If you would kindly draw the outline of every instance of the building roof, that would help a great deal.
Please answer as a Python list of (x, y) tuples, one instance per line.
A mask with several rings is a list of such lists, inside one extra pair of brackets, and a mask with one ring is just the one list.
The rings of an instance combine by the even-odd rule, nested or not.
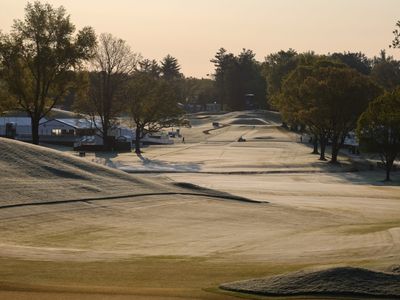
[(96, 125), (92, 122), (86, 119), (55, 119), (58, 121), (65, 124), (73, 127), (82, 129), (83, 128), (94, 128), (95, 126)]
[[(51, 121), (57, 121), (72, 127), (77, 128), (93, 128), (94, 126), (93, 122), (83, 118), (83, 116), (77, 113), (69, 111), (53, 108), (46, 116), (40, 120), (40, 125), (47, 123)], [(16, 123), (22, 126), (31, 126), (31, 119), (27, 112), (22, 110), (14, 110), (12, 111), (6, 111), (0, 115), (0, 125), (4, 125), (7, 123)]]
[[(22, 116), (14, 117), (16, 116), (1, 116), (0, 119), (0, 125), (4, 126), (8, 123), (17, 123), (17, 125), (22, 126), (31, 126), (31, 119), (30, 117)], [(41, 123), (46, 120), (41, 119)]]
[[(82, 118), (82, 115), (74, 112), (54, 108), (44, 117), (48, 120), (53, 119), (61, 119)], [(23, 110), (14, 110), (10, 111), (7, 111), (1, 114), (1, 117), (29, 117), (29, 116), (27, 112)]]
[[(83, 129), (100, 128), (102, 127), (100, 118), (96, 118), (95, 121), (85, 117), (85, 115), (83, 115), (69, 111), (62, 110), (58, 109), (52, 109), (50, 113), (40, 120), (40, 126), (53, 121), (59, 122), (76, 129)], [(17, 125), (22, 125), (31, 126), (31, 119), (25, 111), (18, 110), (20, 111), (8, 111), (0, 115), (0, 125), (4, 125), (7, 123), (17, 123)], [(119, 126), (119, 128), (126, 129), (130, 129), (125, 118), (119, 119), (124, 126)]]

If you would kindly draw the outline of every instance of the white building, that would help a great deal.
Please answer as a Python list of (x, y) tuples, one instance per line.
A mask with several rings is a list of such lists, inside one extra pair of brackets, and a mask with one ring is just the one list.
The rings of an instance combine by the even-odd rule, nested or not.
[[(72, 145), (86, 136), (96, 136), (96, 143), (101, 145), (103, 143), (100, 130), (97, 128), (102, 128), (98, 123), (96, 128), (96, 125), (93, 121), (86, 119), (79, 115), (72, 112), (57, 109), (53, 109), (48, 115), (40, 120), (39, 125), (39, 139), (41, 142), (48, 143)], [(8, 112), (0, 116), (0, 136), (9, 137), (24, 141), (30, 141), (32, 137), (31, 130), (32, 130), (31, 119), (25, 112), (16, 111), (18, 112)], [(130, 140), (132, 140), (133, 130), (123, 127), (114, 128), (110, 134), (118, 138), (120, 133), (122, 133), (126, 136), (130, 136)]]
[[(100, 130), (101, 126), (99, 121), (94, 122), (72, 112), (57, 109), (53, 109), (46, 117), (41, 119), (39, 123), (39, 142), (48, 143), (70, 145), (77, 147), (88, 145), (93, 146), (99, 146), (103, 145), (102, 135)], [(25, 112), (18, 111), (8, 112), (0, 116), (0, 136), (13, 138), (19, 140), (26, 141), (30, 141), (32, 137), (31, 130), (31, 120)], [(109, 135), (114, 137), (116, 141), (132, 144), (135, 138), (135, 130), (124, 126), (116, 126), (109, 130)], [(171, 144), (174, 142), (169, 139), (168, 135), (160, 133), (161, 134), (146, 135), (142, 142), (146, 143), (163, 144)]]

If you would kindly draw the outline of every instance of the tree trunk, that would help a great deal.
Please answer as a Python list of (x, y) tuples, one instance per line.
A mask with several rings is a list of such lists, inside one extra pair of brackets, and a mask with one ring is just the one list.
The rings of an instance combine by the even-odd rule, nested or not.
[(390, 177), (390, 173), (393, 165), (394, 160), (390, 159), (386, 161), (385, 166), (386, 172), (386, 176), (385, 181), (391, 181)]
[(319, 154), (318, 147), (318, 139), (316, 135), (314, 135), (313, 138), (313, 150), (312, 154)]
[(326, 145), (326, 138), (321, 136), (319, 140), (320, 142), (320, 156), (319, 160), (326, 161), (325, 155)]
[(386, 176), (385, 181), (390, 181), (391, 180), (390, 177), (390, 172), (391, 168), (386, 167)]
[(110, 138), (108, 135), (109, 128), (106, 122), (104, 122), (103, 126), (102, 124), (102, 128), (103, 134), (102, 132), (103, 140), (103, 144), (104, 150), (109, 150), (111, 149), (111, 145)]
[(332, 155), (330, 163), (334, 164), (338, 163), (337, 158), (339, 150), (338, 148), (332, 148)]
[(32, 117), (34, 118), (31, 118), (31, 127), (32, 143), (36, 145), (40, 144), (39, 143), (39, 125), (40, 119), (36, 118)]
[(339, 151), (340, 147), (339, 146), (339, 144), (336, 136), (334, 139), (333, 137), (332, 144), (332, 154), (330, 163), (334, 163), (333, 164), (337, 163), (337, 158)]
[(140, 154), (141, 152), (140, 148), (141, 132), (140, 128), (137, 125), (135, 133), (135, 152), (136, 154)]

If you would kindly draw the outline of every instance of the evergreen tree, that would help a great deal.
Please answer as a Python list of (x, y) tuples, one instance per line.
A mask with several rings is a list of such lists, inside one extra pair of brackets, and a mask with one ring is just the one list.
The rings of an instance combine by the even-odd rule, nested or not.
[(161, 62), (161, 67), (160, 69), (162, 78), (166, 80), (174, 80), (182, 78), (182, 73), (181, 75), (180, 69), (181, 69), (177, 59), (172, 56), (168, 54)]

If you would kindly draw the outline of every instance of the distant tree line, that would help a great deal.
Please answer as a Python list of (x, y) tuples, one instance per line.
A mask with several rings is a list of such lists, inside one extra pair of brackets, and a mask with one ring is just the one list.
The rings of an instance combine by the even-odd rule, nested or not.
[(316, 59), (323, 58), (332, 62), (340, 63), (345, 66), (371, 78), (374, 82), (386, 90), (392, 89), (400, 84), (400, 61), (396, 60), (391, 56), (387, 56), (384, 50), (377, 56), (371, 59), (361, 52), (352, 52), (334, 53), (326, 55), (318, 55), (313, 52), (297, 53), (293, 48), (286, 51), (282, 50), (276, 53), (269, 54), (263, 62), (256, 61), (254, 51), (245, 49), (237, 56), (228, 52), (225, 48), (220, 48), (217, 52), (215, 56), (211, 61), (215, 68), (213, 76), (215, 87), (215, 93), (217, 102), (221, 104), (229, 110), (242, 109), (245, 107), (245, 94), (253, 94), (256, 100), (255, 103), (261, 108), (278, 109), (276, 101), (276, 97), (280, 94), (284, 81), (292, 71), (296, 69), (299, 65), (309, 65), (314, 63)]

